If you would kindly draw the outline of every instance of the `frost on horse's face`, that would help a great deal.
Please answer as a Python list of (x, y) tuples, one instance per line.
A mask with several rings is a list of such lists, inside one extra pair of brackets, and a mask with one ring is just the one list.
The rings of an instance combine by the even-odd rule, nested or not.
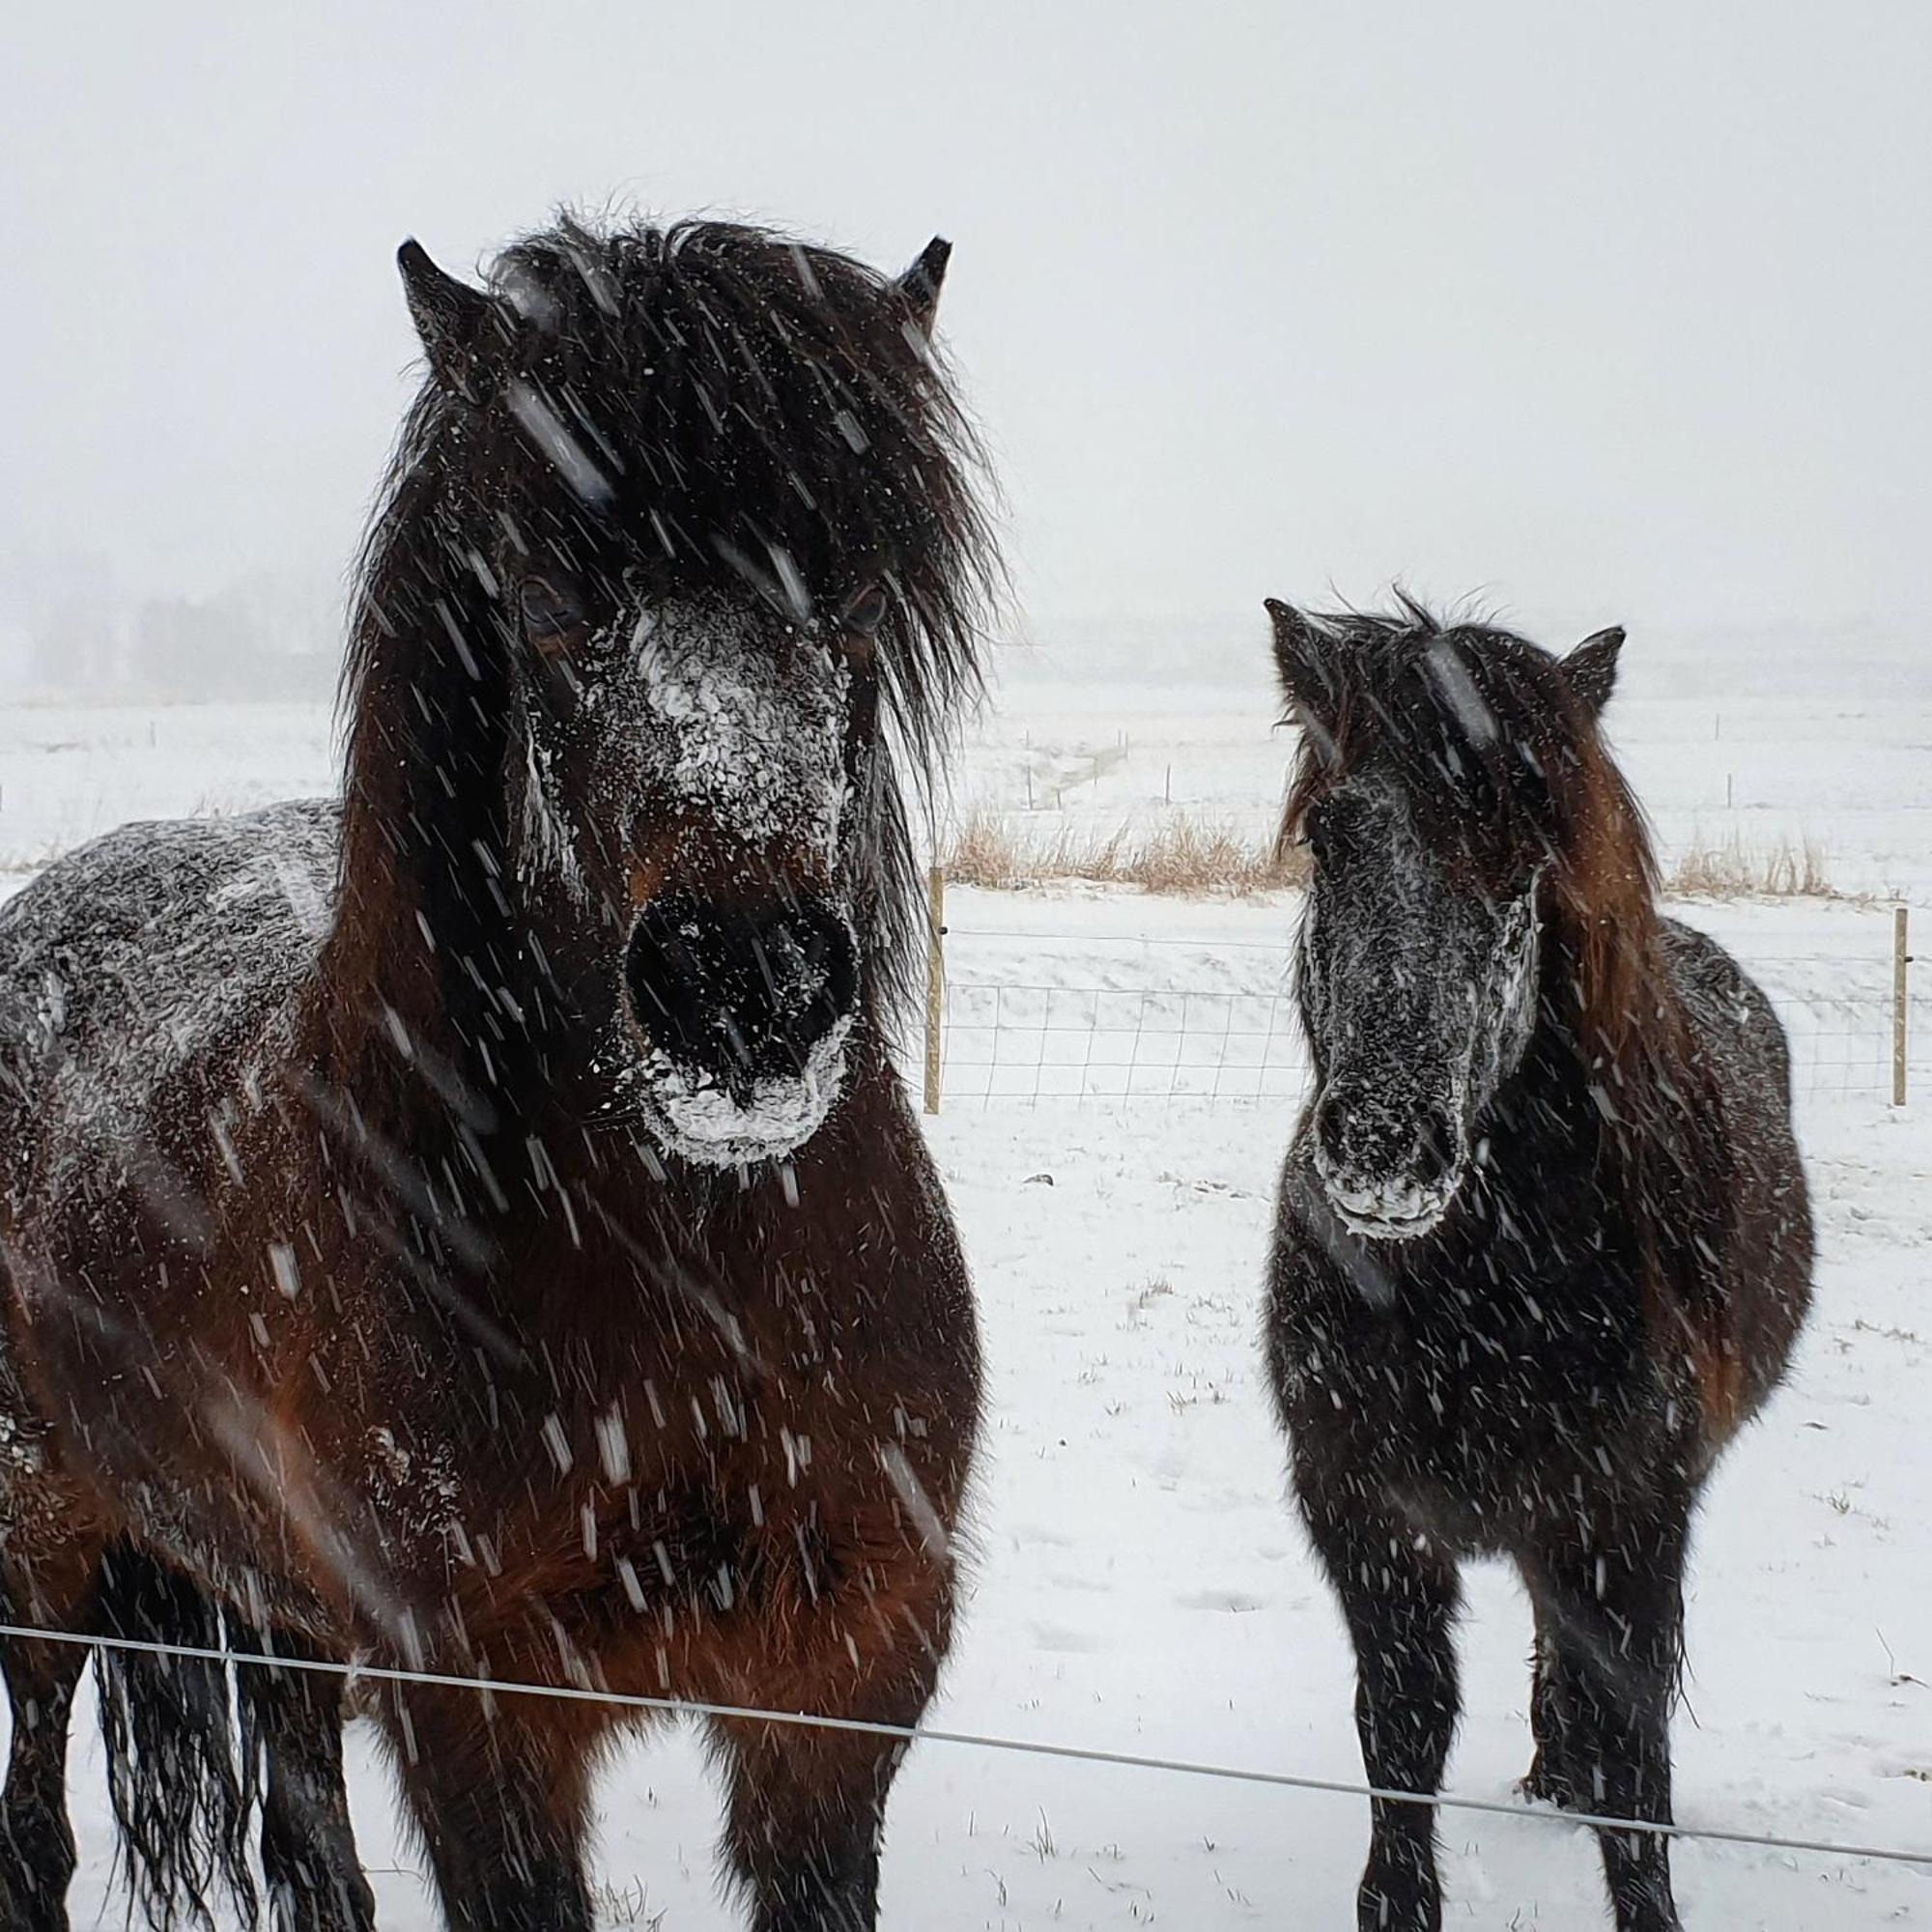
[(823, 1124), (842, 1093), (867, 1017), (865, 884), (881, 870), (875, 636), (888, 617), (891, 561), (863, 513), (848, 555), (838, 512), (867, 439), (849, 416), (824, 474), (824, 443), (785, 415), (793, 401), (760, 384), (760, 344), (733, 341), (742, 368), (678, 353), (689, 329), (642, 294), (589, 263), (564, 266), (574, 300), (562, 299), (555, 263), (513, 263), (485, 297), (405, 249), (405, 284), (452, 422), (464, 486), (450, 493), (436, 541), (468, 564), (469, 615), (446, 620), (459, 651), (489, 658), (505, 726), (500, 790), (504, 907), (540, 937), (564, 1002), (591, 1029), (602, 1111), (637, 1120), (666, 1151), (704, 1166), (736, 1167), (792, 1153)]
[(1272, 603), (1278, 670), (1305, 745), (1290, 818), (1311, 854), (1312, 873), (1297, 952), (1300, 1001), (1320, 1083), (1311, 1120), (1310, 1161), (1331, 1210), (1350, 1233), (1376, 1240), (1412, 1239), (1435, 1232), (1463, 1186), (1482, 1143), (1481, 1119), (1522, 1063), (1540, 1019), (1548, 901), (1580, 838), (1562, 802), (1611, 683), (1621, 632), (1602, 634), (1560, 662), (1507, 634), (1314, 617)]
[(1539, 966), (1538, 868), (1526, 866), (1496, 892), (1471, 891), (1425, 845), (1404, 792), (1384, 779), (1369, 776), (1346, 781), (1310, 808), (1305, 832), (1316, 858), (1300, 940), (1299, 973), (1323, 1087), (1314, 1121), (1314, 1161), (1332, 1207), (1351, 1232), (1383, 1240), (1427, 1234), (1439, 1222), (1468, 1173), (1474, 1123), (1520, 1059), (1534, 1023)]

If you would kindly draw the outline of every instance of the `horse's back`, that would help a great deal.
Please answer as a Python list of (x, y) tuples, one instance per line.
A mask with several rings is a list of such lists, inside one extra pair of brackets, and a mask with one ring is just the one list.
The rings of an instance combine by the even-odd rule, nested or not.
[(300, 800), (236, 817), (127, 824), (59, 860), (0, 909), (0, 1199), (18, 1210), (22, 1189), (46, 1161), (83, 1179), (89, 1151), (156, 1139), (155, 1105), (167, 1084), (193, 1060), (242, 1051), (306, 975), (330, 919), (339, 839), (339, 808), (332, 802)]
[(1765, 993), (1722, 946), (1709, 936), (1674, 921), (1662, 923), (1665, 957), (1717, 1104), (1729, 1186), (1727, 1231), (1721, 1251), (1722, 1307), (1729, 1321), (1724, 1352), (1737, 1366), (1736, 1384), (1725, 1406), (1732, 1425), (1753, 1412), (1780, 1377), (1809, 1303), (1813, 1239), (1806, 1185), (1793, 1122), (1790, 1056), (1784, 1030)]
[(1677, 921), (1662, 921), (1664, 958), (1690, 1025), (1694, 1051), (1714, 1083), (1733, 1158), (1744, 1157), (1761, 1166), (1768, 1160), (1792, 1169), (1801, 1189), (1792, 1119), (1790, 1059), (1785, 1032), (1765, 993), (1718, 941)]
[(1789, 1116), (1789, 1052), (1783, 1028), (1763, 991), (1723, 946), (1697, 928), (1667, 919), (1660, 922), (1665, 961), (1698, 1043), (1721, 1078), (1737, 1084), (1769, 1107)]

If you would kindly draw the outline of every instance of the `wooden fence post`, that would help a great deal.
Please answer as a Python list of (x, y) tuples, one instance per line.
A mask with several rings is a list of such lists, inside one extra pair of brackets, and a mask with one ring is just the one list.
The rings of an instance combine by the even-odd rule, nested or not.
[(928, 975), (926, 996), (924, 1045), (924, 1112), (937, 1116), (941, 1109), (942, 1071), (941, 1039), (944, 1012), (944, 870), (936, 864), (928, 871)]
[(1907, 1102), (1908, 963), (1908, 908), (1902, 904), (1894, 909), (1893, 935), (1892, 1093), (1892, 1105), (1902, 1107)]

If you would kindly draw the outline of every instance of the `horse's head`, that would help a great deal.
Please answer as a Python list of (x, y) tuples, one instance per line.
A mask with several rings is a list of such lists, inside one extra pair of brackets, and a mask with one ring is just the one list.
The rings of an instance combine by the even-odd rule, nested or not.
[(1299, 942), (1299, 997), (1319, 1080), (1311, 1118), (1312, 1162), (1333, 1210), (1353, 1233), (1384, 1240), (1432, 1231), (1454, 1200), (1479, 1146), (1482, 1115), (1520, 1064), (1537, 1024), (1545, 980), (1546, 930), (1555, 919), (1572, 937), (1603, 923), (1636, 894), (1648, 917), (1648, 860), (1634, 809), (1598, 738), (1595, 720), (1613, 687), (1621, 631), (1597, 633), (1561, 661), (1507, 633), (1472, 626), (1444, 627), (1406, 599), (1399, 616), (1311, 616), (1271, 601), (1276, 665), (1302, 743), (1283, 833), (1306, 842), (1313, 870)]
[[(509, 248), (479, 292), (442, 273), (413, 242), (400, 256), (409, 302), (429, 357), (432, 384), (408, 433), (385, 532), (380, 518), (364, 608), (397, 630), (383, 580), (403, 573), (432, 709), (459, 742), (480, 742), (466, 710), (491, 712), (492, 891), (540, 966), (545, 997), (583, 1040), (605, 1110), (640, 1120), (666, 1151), (703, 1164), (737, 1165), (791, 1152), (823, 1123), (871, 1037), (907, 931), (908, 845), (897, 758), (921, 774), (936, 731), (974, 684), (973, 619), (985, 570), (982, 532), (966, 481), (972, 448), (927, 341), (947, 250), (937, 242), (896, 281), (832, 253), (725, 223), (597, 234), (570, 223)], [(479, 781), (449, 757), (435, 777), (447, 790)], [(391, 642), (362, 643), (372, 667)]]

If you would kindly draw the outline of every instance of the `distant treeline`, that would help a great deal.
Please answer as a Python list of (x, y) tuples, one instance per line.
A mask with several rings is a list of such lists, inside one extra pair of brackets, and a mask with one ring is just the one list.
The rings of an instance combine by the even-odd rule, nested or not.
[(0, 596), (0, 680), (18, 688), (86, 697), (135, 694), (183, 699), (328, 698), (333, 693), (340, 661), (341, 595), (336, 584), (257, 573), (206, 596), (133, 597), (121, 588), (103, 558), (78, 558), (13, 577)]

